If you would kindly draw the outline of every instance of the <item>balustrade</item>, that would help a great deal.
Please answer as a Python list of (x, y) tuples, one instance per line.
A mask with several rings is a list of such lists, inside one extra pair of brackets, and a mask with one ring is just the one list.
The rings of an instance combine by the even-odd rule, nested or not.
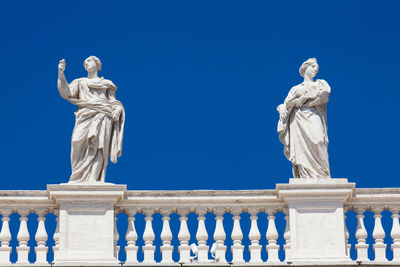
[[(374, 261), (379, 262), (384, 262), (388, 260), (387, 258), (386, 251), (387, 246), (384, 242), (386, 235), (385, 231), (382, 225), (382, 216), (381, 214), (383, 210), (383, 206), (374, 206), (369, 208), (373, 213), (374, 223), (373, 227), (372, 236), (374, 240), (374, 244), (367, 244), (368, 232), (365, 224), (364, 217), (365, 219), (364, 213), (367, 209), (366, 205), (353, 208), (356, 213), (357, 223), (357, 227), (355, 232), (355, 236), (357, 240), (357, 244), (355, 246), (357, 253), (357, 261), (361, 262), (368, 261), (374, 256), (368, 254), (370, 245), (372, 245), (375, 254)], [(400, 238), (400, 232), (397, 234), (398, 214), (391, 215), (393, 219), (392, 238), (395, 240), (398, 235)], [(396, 239), (396, 245), (392, 244), (393, 253), (397, 255), (392, 259), (397, 262), (397, 258), (398, 253), (395, 249), (398, 243)], [(346, 227), (346, 233), (348, 234)]]
[[(245, 193), (241, 192), (204, 192), (168, 194), (167, 192), (155, 193), (147, 192), (140, 194), (134, 191), (114, 207), (113, 252), (116, 258), (121, 254), (126, 264), (153, 264), (160, 260), (162, 264), (183, 263), (223, 263), (229, 261), (235, 264), (244, 264), (248, 262), (254, 264), (268, 263), (273, 264), (284, 264), (279, 257), (284, 255), (278, 252), (283, 248), (285, 260), (291, 258), (291, 235), (289, 211), (287, 204), (273, 196), (273, 192), (269, 191)], [(10, 264), (10, 258), (20, 265), (28, 265), (35, 258), (35, 263), (44, 265), (48, 264), (49, 253), (54, 253), (55, 259), (60, 247), (60, 232), (65, 230), (60, 225), (59, 218), (60, 210), (56, 202), (50, 201), (44, 193), (35, 193), (29, 202), (17, 195), (6, 201), (0, 197), (1, 228), (0, 233), (0, 265)], [(343, 233), (348, 256), (352, 255), (354, 261), (369, 262), (374, 261), (382, 264), (400, 262), (400, 190), (395, 194), (391, 191), (369, 189), (356, 191), (353, 197), (345, 203), (344, 211), (347, 216), (345, 222), (354, 224), (350, 227), (345, 225)], [(117, 221), (118, 212), (123, 212), (127, 215), (125, 224), (127, 228), (127, 232), (118, 232), (122, 217)], [(37, 214), (37, 228), (32, 230), (33, 221), (31, 213)], [(53, 212), (57, 218), (46, 221), (46, 214)], [(19, 215), (19, 222), (13, 219), (10, 224), (10, 217), (13, 212)], [(275, 219), (278, 211), (284, 213), (284, 219)], [(161, 219), (153, 220), (154, 212), (162, 215)], [(54, 245), (48, 247), (48, 239), (54, 239)], [(373, 221), (369, 214), (365, 220), (364, 212), (373, 213)], [(179, 216), (179, 220), (170, 220), (172, 214)], [(54, 233), (47, 232), (46, 228), (55, 229)], [(16, 255), (10, 257), (14, 246)], [(267, 259), (260, 256), (267, 251)], [(259, 216), (261, 212), (266, 213), (267, 217)], [(143, 240), (145, 244), (137, 243), (138, 239)], [(116, 242), (122, 246), (120, 253)], [(156, 235), (154, 229), (162, 229)], [(36, 245), (32, 247), (31, 241), (36, 241)], [(187, 218), (194, 218), (197, 214), (197, 221)], [(140, 235), (136, 229), (142, 229)], [(126, 244), (119, 239), (126, 239)], [(34, 252), (36, 257), (29, 257)], [(229, 212), (233, 217), (226, 216)], [(234, 200), (241, 198), (240, 202)], [(209, 216), (211, 212), (215, 217)]]
[[(34, 249), (36, 255), (36, 259), (35, 263), (40, 264), (48, 264), (47, 258), (48, 248), (46, 244), (48, 237), (45, 225), (45, 216), (48, 212), (48, 208), (34, 208), (30, 209), (26, 208), (19, 208), (15, 209), (4, 209), (0, 211), (3, 217), (2, 220), (2, 226), (0, 234), (1, 247), (0, 248), (0, 263), (5, 264), (10, 262), (10, 255), (12, 247), (9, 245), (12, 238), (10, 230), (10, 216), (13, 211), (21, 216), (19, 226), (15, 225), (15, 227), (18, 227), (18, 232), (16, 238), (18, 242), (18, 246), (16, 247), (17, 255), (17, 264), (30, 264), (29, 259), (30, 247), (27, 245), (31, 238), (36, 239), (36, 246)], [(28, 229), (28, 216), (32, 211), (38, 215), (38, 222), (36, 232), (34, 237), (31, 237)], [(58, 240), (57, 236), (58, 232), (58, 224), (55, 234), (56, 246), (53, 248), (56, 249), (58, 245)]]
[[(356, 189), (356, 194), (351, 200), (346, 203), (346, 209), (352, 210), (356, 213), (357, 227), (354, 233), (349, 233), (350, 236), (354, 235), (356, 239), (356, 243), (354, 247), (357, 253), (354, 259), (358, 262), (374, 262), (382, 264), (389, 261), (390, 255), (393, 254), (392, 262), (400, 262), (400, 226), (399, 222), (400, 198), (400, 189)], [(373, 221), (365, 219), (365, 211), (369, 211), (373, 213)], [(392, 213), (390, 217), (383, 218), (382, 214), (386, 209)], [(391, 225), (391, 229), (385, 229), (382, 220), (386, 220), (386, 225)], [(369, 239), (373, 239), (373, 242), (368, 242)], [(347, 246), (351, 247), (351, 243)], [(346, 232), (348, 231), (346, 227)]]
[[(217, 262), (222, 263), (229, 261), (233, 263), (263, 263), (261, 256), (263, 246), (268, 253), (268, 263), (280, 263), (278, 255), (280, 245), (278, 241), (279, 234), (276, 227), (275, 214), (278, 210), (288, 211), (285, 203), (277, 198), (272, 190), (255, 190), (251, 191), (185, 191), (169, 192), (133, 191), (129, 192), (126, 199), (117, 206), (128, 214), (128, 229), (126, 235), (126, 263), (137, 263), (137, 250), (143, 249), (143, 263), (155, 263), (155, 249), (158, 244), (153, 243), (156, 237), (152, 227), (162, 227), (160, 237), (162, 243), (159, 248), (161, 255), (161, 263), (179, 262), (183, 264), (192, 262), (205, 263)], [(138, 248), (136, 242), (138, 235), (135, 229), (135, 224), (141, 224), (144, 228), (143, 237), (144, 245)], [(178, 233), (171, 233), (170, 216), (175, 212), (179, 215), (179, 225), (177, 225)], [(267, 222), (269, 226), (265, 234), (267, 241), (260, 242), (261, 234), (257, 224), (266, 226)], [(152, 214), (157, 210), (162, 216), (162, 226), (158, 221), (152, 221)], [(242, 226), (250, 227), (247, 237), (251, 244), (243, 244), (244, 232)], [(268, 213), (267, 221), (259, 221), (257, 214), (264, 211)], [(144, 220), (136, 221), (133, 216), (137, 213), (145, 214)], [(188, 221), (189, 212), (197, 215), (197, 221)], [(250, 213), (250, 218), (240, 216), (245, 212)], [(173, 259), (173, 253), (179, 253), (179, 259)], [(224, 214), (232, 213), (232, 219)], [(288, 231), (286, 231), (286, 240), (289, 241)], [(249, 251), (250, 257), (246, 256), (245, 250)], [(232, 243), (228, 242), (227, 238), (232, 238)], [(210, 216), (210, 212), (215, 215), (214, 219)], [(240, 197), (240, 202), (235, 201)], [(232, 230), (226, 226), (232, 226)]]
[[(173, 234), (170, 227), (170, 216), (175, 210), (180, 217), (179, 231), (176, 236), (179, 241), (179, 246), (177, 246), (177, 252), (179, 252), (179, 262), (184, 263), (197, 262), (201, 263), (220, 262), (226, 262), (226, 256), (228, 252), (228, 247), (226, 243), (226, 238), (227, 234), (223, 222), (225, 213), (233, 213), (232, 219), (233, 227), (230, 235), (234, 244), (230, 248), (232, 262), (237, 263), (245, 263), (243, 253), (246, 246), (251, 255), (249, 261), (253, 263), (262, 263), (261, 254), (262, 246), (259, 242), (261, 235), (258, 229), (258, 216), (259, 208), (248, 208), (249, 213), (253, 215), (247, 223), (252, 225), (248, 236), (251, 242), (249, 246), (242, 245), (243, 233), (240, 221), (242, 212), (247, 210), (247, 209), (235, 207), (236, 208), (194, 208), (193, 210), (198, 216), (198, 220), (197, 225), (190, 225), (195, 233), (197, 244), (189, 244), (191, 237), (189, 229), (188, 220), (189, 208), (160, 208), (159, 210), (162, 217), (162, 230), (160, 236), (162, 243), (160, 247), (161, 255), (161, 263), (174, 263), (172, 256), (173, 252), (176, 248), (172, 244)], [(144, 258), (143, 263), (155, 263), (155, 246), (153, 243), (155, 236), (153, 229), (153, 209), (143, 208), (138, 210), (145, 215), (143, 239), (145, 243), (142, 249)], [(126, 263), (137, 263), (137, 254), (138, 248), (136, 245), (138, 235), (135, 229), (135, 215), (138, 211), (131, 209), (127, 209), (128, 221), (128, 228), (126, 234), (127, 247), (125, 247), (126, 255)], [(264, 244), (268, 252), (268, 262), (275, 263), (279, 263), (280, 261), (278, 256), (279, 246), (277, 242), (279, 235), (275, 225), (275, 209), (269, 210), (267, 235), (268, 244)], [(213, 232), (207, 231), (206, 224), (212, 222), (207, 220), (205, 215), (210, 212), (215, 214), (215, 228)], [(211, 251), (212, 247), (206, 244), (210, 234), (214, 240), (213, 246), (216, 251)], [(208, 254), (212, 252), (211, 258)]]

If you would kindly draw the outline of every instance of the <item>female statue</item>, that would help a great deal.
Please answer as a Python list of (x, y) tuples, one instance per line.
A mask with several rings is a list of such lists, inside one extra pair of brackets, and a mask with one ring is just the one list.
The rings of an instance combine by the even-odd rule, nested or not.
[(292, 162), (293, 166), (293, 174), (294, 178), (330, 178), (330, 172), (327, 148), (328, 144), (326, 110), (327, 103), (329, 99), (330, 87), (326, 81), (318, 79), (314, 81), (313, 79), (318, 72), (319, 68), (316, 58), (310, 58), (302, 64), (299, 70), (300, 74), (305, 79), (302, 83), (293, 87), (290, 91), (283, 104), (279, 105), (277, 109), (280, 115), (278, 126), (279, 139), (284, 145), (284, 153), (288, 160)]
[(80, 78), (75, 80), (68, 84), (64, 75), (65, 65), (65, 59), (61, 60), (58, 67), (59, 71), (58, 76), (58, 88), (59, 92), (62, 97), (78, 107), (75, 113), (76, 119), (75, 126), (72, 134), (71, 155), (71, 162), (72, 172), (69, 183), (86, 183), (105, 182), (105, 174), (109, 156), (113, 163), (116, 163), (117, 159), (121, 154), (125, 115), (123, 105), (115, 97), (117, 87), (109, 80), (99, 77), (97, 72), (101, 70), (101, 62), (96, 56), (90, 56), (85, 60), (83, 64), (88, 73), (87, 78)]

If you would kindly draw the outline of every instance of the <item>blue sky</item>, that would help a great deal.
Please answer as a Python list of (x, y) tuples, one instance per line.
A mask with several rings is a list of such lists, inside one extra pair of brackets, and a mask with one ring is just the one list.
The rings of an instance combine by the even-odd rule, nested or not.
[(3, 189), (45, 189), (46, 184), (67, 182), (70, 174), (70, 140), (74, 122), (74, 106), (59, 96), (57, 89), (57, 67), (59, 59), (66, 58), (66, 76), (69, 81), (86, 75), (81, 62), (88, 56), (96, 55), (103, 61), (103, 70), (100, 74), (118, 85), (117, 97), (124, 105), (127, 114), (123, 151), (118, 163), (109, 165), (106, 181), (121, 184), (127, 184), (130, 189), (273, 189), (276, 183), (286, 183), (291, 176), (291, 166), (284, 156), (276, 131), (278, 116), (276, 108), (284, 99), (291, 87), (301, 82), (298, 70), (301, 63), (309, 57), (317, 57), (320, 65), (319, 78), (327, 80), (332, 89), (328, 110), (329, 151), (332, 177), (346, 177), (360, 187), (399, 187), (398, 165), (400, 148), (398, 131), (400, 87), (398, 81), (400, 54), (399, 1), (336, 1), (329, 3), (325, 1), (76, 1), (65, 2), (53, 1), (5, 1), (0, 3), (1, 44), (0, 68), (3, 103), (0, 162)]

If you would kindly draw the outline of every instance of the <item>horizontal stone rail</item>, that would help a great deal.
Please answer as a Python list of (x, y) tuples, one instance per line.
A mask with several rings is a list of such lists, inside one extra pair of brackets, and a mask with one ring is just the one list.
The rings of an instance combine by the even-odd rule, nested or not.
[[(205, 190), (183, 191), (127, 191), (114, 204), (114, 229), (110, 230), (114, 236), (115, 262), (91, 262), (86, 266), (117, 266), (184, 265), (267, 265), (283, 266), (292, 265), (314, 266), (319, 265), (319, 261), (295, 263), (291, 261), (291, 230), (289, 226), (289, 203), (282, 195), (282, 189), (275, 190), (243, 190), (221, 191)], [(58, 223), (60, 204), (46, 191), (18, 190), (14, 191), (0, 191), (0, 212), (2, 221), (0, 235), (0, 266), (27, 266), (34, 263), (38, 266), (70, 266), (74, 263), (57, 262), (55, 258), (60, 245), (60, 236), (65, 234)], [(370, 188), (368, 189), (354, 189), (352, 195), (342, 204), (347, 226), (343, 231), (346, 242), (348, 262), (335, 265), (392, 266), (400, 265), (400, 188)], [(102, 235), (97, 229), (93, 229), (95, 234)], [(335, 266), (334, 262), (330, 263), (325, 266)]]

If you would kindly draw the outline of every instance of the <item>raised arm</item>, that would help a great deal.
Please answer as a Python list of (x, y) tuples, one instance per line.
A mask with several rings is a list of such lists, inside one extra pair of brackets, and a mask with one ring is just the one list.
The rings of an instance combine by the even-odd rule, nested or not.
[(70, 98), (75, 96), (77, 92), (76, 88), (70, 88), (70, 87), (67, 82), (64, 74), (65, 66), (65, 59), (61, 59), (58, 66), (58, 80), (57, 84), (58, 86), (58, 90), (61, 96), (66, 99)]

